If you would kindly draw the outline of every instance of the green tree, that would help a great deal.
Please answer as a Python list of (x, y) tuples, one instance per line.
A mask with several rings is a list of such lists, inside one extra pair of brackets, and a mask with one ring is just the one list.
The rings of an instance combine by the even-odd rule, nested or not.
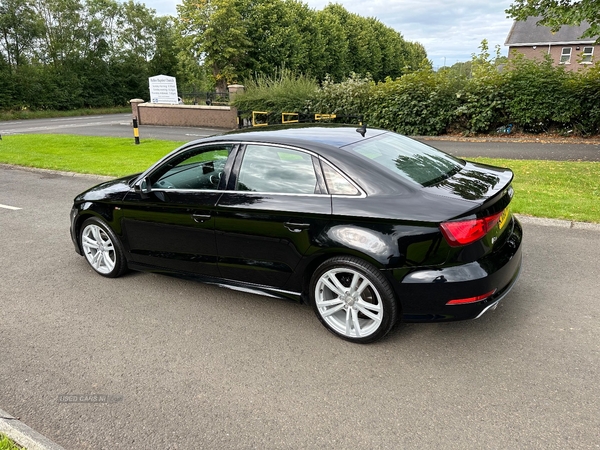
[[(298, 73), (306, 73), (313, 74), (313, 62), (309, 56), (321, 54), (314, 47), (320, 45), (319, 40), (313, 41), (313, 35), (316, 31), (314, 25), (314, 19), (315, 13), (303, 2), (296, 0), (256, 0), (250, 3), (245, 18), (247, 26), (246, 33), (252, 44), (248, 52), (248, 75), (258, 73), (269, 75), (274, 75), (281, 66)], [(318, 59), (314, 62), (319, 65)]]
[(156, 75), (163, 74), (175, 77), (179, 79), (179, 75), (177, 55), (178, 51), (177, 44), (177, 36), (174, 23), (173, 18), (169, 16), (158, 17), (155, 35), (155, 46), (154, 53), (149, 65), (149, 73)]
[(243, 6), (243, 0), (183, 0), (182, 4), (177, 6), (179, 18), (179, 28), (183, 41), (183, 46), (193, 53), (193, 58), (207, 65), (211, 70), (218, 88), (224, 91), (228, 83), (237, 81), (240, 76), (240, 68), (244, 68), (247, 53), (252, 43), (246, 35), (246, 29), (242, 19), (241, 11)]
[(36, 39), (40, 37), (42, 33), (42, 24), (35, 10), (32, 0), (0, 0), (0, 54), (2, 54), (9, 69), (14, 68), (19, 65), (25, 63), (34, 56)]
[(517, 20), (524, 20), (530, 16), (541, 16), (540, 24), (550, 27), (553, 31), (557, 31), (563, 25), (579, 25), (586, 20), (590, 24), (590, 28), (586, 31), (582, 37), (590, 37), (597, 38), (597, 43), (600, 43), (600, 0), (580, 0), (576, 1), (564, 0), (515, 0), (507, 11), (505, 12)]
[(316, 12), (315, 17), (316, 26), (321, 37), (322, 52), (319, 59), (318, 69), (314, 74), (319, 80), (323, 80), (328, 73), (334, 81), (341, 81), (350, 73), (349, 50), (347, 37), (340, 17), (330, 7)]

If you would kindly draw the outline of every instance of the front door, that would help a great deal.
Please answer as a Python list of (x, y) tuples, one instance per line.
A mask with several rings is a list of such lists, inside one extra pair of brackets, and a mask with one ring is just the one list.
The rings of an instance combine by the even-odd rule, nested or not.
[(123, 225), (128, 249), (134, 262), (143, 265), (210, 276), (218, 276), (217, 251), (214, 231), (215, 221), (215, 208), (221, 193), (218, 188), (225, 169), (225, 165), (232, 149), (231, 145), (212, 145), (191, 148), (166, 161), (150, 174), (147, 180), (152, 190), (148, 193), (129, 192), (123, 207)]

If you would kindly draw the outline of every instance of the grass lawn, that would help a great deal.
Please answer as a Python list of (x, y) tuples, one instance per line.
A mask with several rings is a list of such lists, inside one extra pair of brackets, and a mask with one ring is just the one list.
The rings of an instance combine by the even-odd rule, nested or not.
[(63, 135), (53, 135), (33, 134), (31, 135), (12, 135), (4, 136), (0, 143), (0, 163), (4, 163), (55, 170), (113, 176), (118, 177), (144, 170), (159, 159), (185, 142), (167, 141), (147, 139), (142, 139), (140, 145), (134, 145), (134, 138), (115, 138)]
[[(119, 176), (142, 171), (166, 154), (184, 143), (183, 141), (164, 141), (143, 139), (140, 145), (135, 145), (133, 138), (86, 137), (67, 135), (9, 135), (0, 140), (0, 163), (92, 174)], [(513, 212), (541, 217), (600, 223), (600, 162), (562, 162), (477, 158), (473, 161), (511, 168), (515, 174), (514, 183), (515, 195), (512, 205)]]
[(600, 162), (568, 162), (474, 158), (473, 161), (510, 168), (515, 174), (513, 185), (515, 192), (515, 196), (511, 205), (513, 212), (540, 217), (600, 223)]

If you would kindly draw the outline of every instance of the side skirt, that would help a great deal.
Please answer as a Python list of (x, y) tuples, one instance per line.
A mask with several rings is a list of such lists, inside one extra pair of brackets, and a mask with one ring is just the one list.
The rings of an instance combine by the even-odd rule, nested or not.
[(128, 267), (133, 270), (147, 272), (169, 275), (213, 285), (243, 292), (270, 297), (290, 300), (301, 303), (303, 302), (301, 292), (288, 291), (268, 286), (226, 279), (210, 277), (184, 272), (180, 272), (170, 271), (155, 267), (128, 261)]

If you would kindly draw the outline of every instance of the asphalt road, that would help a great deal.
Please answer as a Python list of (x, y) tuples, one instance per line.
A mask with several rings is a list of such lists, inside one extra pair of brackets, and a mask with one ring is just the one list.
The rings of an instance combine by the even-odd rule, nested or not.
[[(481, 142), (451, 141), (422, 138), (426, 143), (456, 156), (467, 157), (485, 156), (494, 158), (587, 161), (600, 161), (600, 144), (562, 144), (540, 143), (496, 142)], [(101, 136), (133, 137), (131, 114), (118, 114), (67, 118), (24, 120), (0, 122), (0, 135), (6, 135), (26, 133), (53, 133)], [(211, 128), (168, 127), (141, 125), (139, 129), (141, 139), (194, 140), (206, 136), (222, 133), (227, 130)]]
[[(29, 134), (71, 134), (89, 136), (127, 137), (133, 138), (132, 114), (113, 114), (106, 115), (45, 119), (19, 120), (0, 122), (0, 135)], [(211, 135), (222, 133), (227, 130), (212, 128), (177, 127), (152, 126), (144, 125), (139, 127), (140, 139), (192, 140)]]
[[(110, 448), (151, 449), (345, 448), (542, 449), (600, 449), (600, 303), (598, 299), (600, 231), (524, 224), (524, 270), (512, 293), (492, 312), (475, 321), (443, 324), (402, 324), (380, 343), (363, 347), (335, 338), (322, 327), (308, 307), (161, 275), (135, 273), (113, 280), (96, 275), (73, 249), (68, 232), (71, 198), (97, 180), (0, 167), (0, 204), (22, 209), (0, 209), (0, 407), (67, 449)], [(109, 395), (109, 403), (60, 403), (59, 395)]]
[(600, 144), (571, 144), (539, 143), (501, 142), (474, 142), (431, 139), (421, 139), (426, 143), (441, 150), (454, 155), (468, 158), (479, 157), (485, 157), (528, 160), (580, 161), (600, 161)]

